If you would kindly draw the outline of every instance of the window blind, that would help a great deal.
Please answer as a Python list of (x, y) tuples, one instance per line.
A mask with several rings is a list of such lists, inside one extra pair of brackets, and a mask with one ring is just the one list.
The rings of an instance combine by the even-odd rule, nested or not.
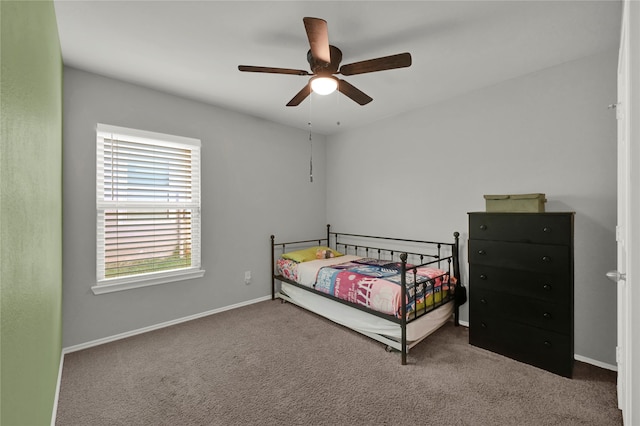
[(200, 141), (192, 139), (99, 125), (97, 143), (97, 223), (98, 227), (97, 274), (98, 282), (125, 277), (142, 277), (167, 271), (200, 268)]

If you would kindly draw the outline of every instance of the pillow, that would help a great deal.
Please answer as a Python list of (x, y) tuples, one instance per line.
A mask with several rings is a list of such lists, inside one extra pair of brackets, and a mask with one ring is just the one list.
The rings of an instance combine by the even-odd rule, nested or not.
[(329, 255), (332, 257), (338, 257), (344, 255), (325, 246), (315, 246), (304, 249), (285, 253), (281, 256), (283, 258), (291, 260), (298, 262), (304, 262), (317, 259), (317, 253), (323, 251), (330, 252), (333, 256)]

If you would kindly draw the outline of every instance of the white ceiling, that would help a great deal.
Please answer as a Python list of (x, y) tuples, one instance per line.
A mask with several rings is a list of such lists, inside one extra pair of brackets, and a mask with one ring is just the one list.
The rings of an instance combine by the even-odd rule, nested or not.
[[(64, 64), (69, 66), (157, 89), (306, 130), (310, 121), (314, 132), (332, 134), (421, 107), (502, 81), (615, 47), (618, 43), (621, 12), (620, 1), (372, 1), (94, 1), (54, 0)], [(309, 70), (306, 54), (309, 48), (302, 20), (306, 16), (323, 18), (328, 21), (329, 41), (343, 51), (343, 64), (410, 51), (413, 61), (412, 67), (343, 78), (373, 98), (373, 102), (362, 107), (338, 92), (324, 97), (313, 94), (297, 107), (285, 107), (286, 103), (306, 84), (308, 77), (301, 76), (238, 72), (237, 65), (255, 65)]]

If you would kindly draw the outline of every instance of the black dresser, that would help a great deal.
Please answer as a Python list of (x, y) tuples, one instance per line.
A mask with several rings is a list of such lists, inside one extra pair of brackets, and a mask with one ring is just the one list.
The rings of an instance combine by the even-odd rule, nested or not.
[(574, 213), (469, 213), (469, 320), (470, 324), (469, 339), (471, 344), (541, 368), (566, 377), (572, 377), (574, 355), (573, 240)]

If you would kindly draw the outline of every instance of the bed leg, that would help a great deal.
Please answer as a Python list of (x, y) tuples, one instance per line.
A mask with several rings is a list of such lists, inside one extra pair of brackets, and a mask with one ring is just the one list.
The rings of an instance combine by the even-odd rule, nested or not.
[(271, 235), (270, 237), (271, 241), (271, 285), (272, 301), (275, 300), (275, 252), (274, 244), (275, 240), (275, 236)]
[[(461, 283), (459, 260), (459, 241), (460, 233), (456, 231), (453, 235), (454, 235), (454, 244), (452, 250), (454, 251), (452, 252), (454, 263), (454, 276), (457, 280), (456, 284)], [(455, 305), (454, 316), (454, 324), (456, 327), (459, 326), (459, 311), (460, 305), (454, 300)]]

